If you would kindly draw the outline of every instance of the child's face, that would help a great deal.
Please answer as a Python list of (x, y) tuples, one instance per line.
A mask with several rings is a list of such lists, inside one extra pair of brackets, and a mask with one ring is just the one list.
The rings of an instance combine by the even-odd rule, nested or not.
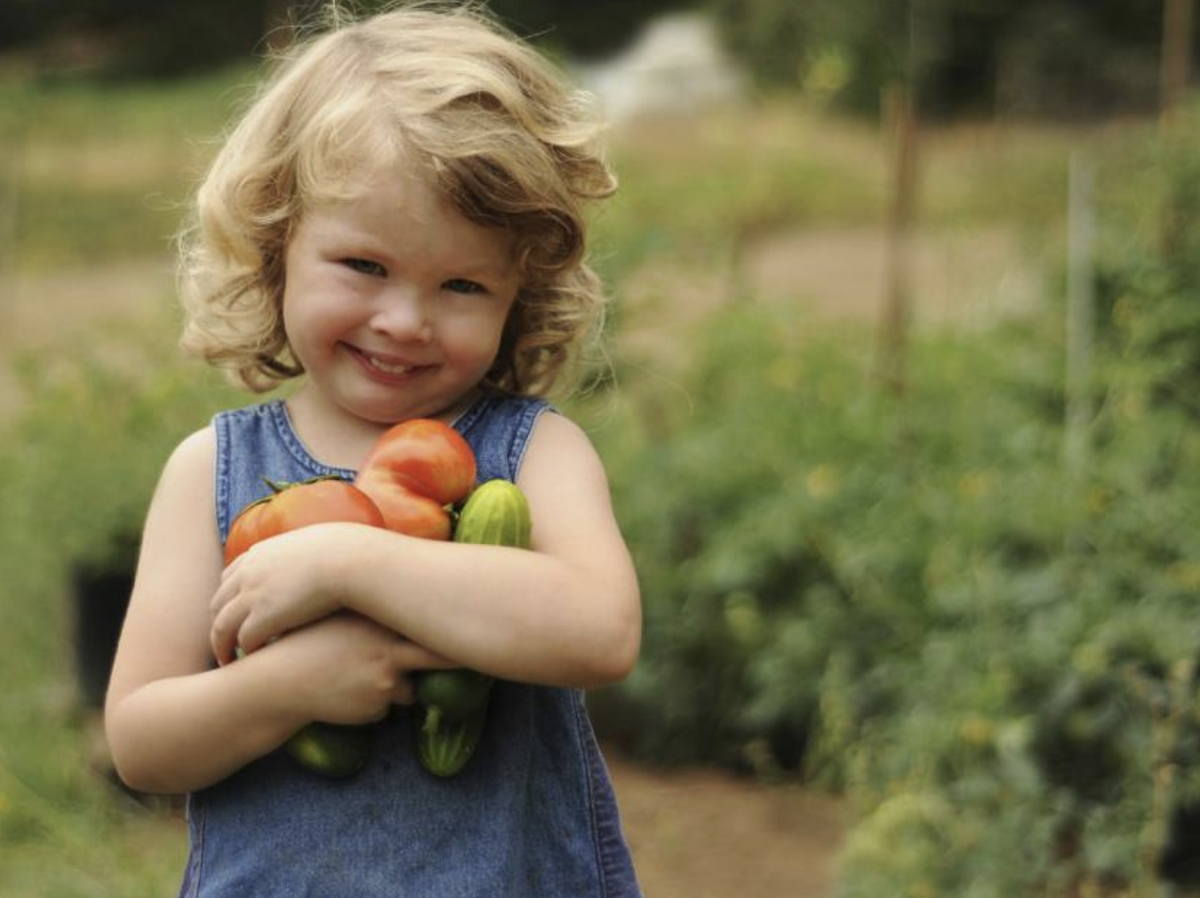
[(368, 188), (358, 199), (318, 206), (304, 213), (287, 248), (283, 316), (291, 349), (308, 373), (310, 398), (326, 403), (327, 410), (382, 424), (450, 412), (470, 394), (487, 373), (497, 354), (504, 325), (520, 285), (510, 239), (504, 232), (481, 227), (460, 216), (433, 187), (402, 169), (388, 169), (365, 182)]

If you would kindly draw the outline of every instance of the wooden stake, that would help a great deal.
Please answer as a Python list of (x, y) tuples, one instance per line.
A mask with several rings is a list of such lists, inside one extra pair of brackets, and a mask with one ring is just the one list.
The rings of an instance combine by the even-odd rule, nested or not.
[(1164, 119), (1170, 119), (1186, 92), (1190, 80), (1193, 10), (1193, 0), (1164, 0), (1163, 24), (1160, 65), (1160, 95), (1161, 113)]
[(24, 130), (19, 128), (6, 139), (0, 133), (0, 321), (5, 331), (11, 333), (16, 317), (18, 283), (17, 279), (21, 190), (26, 149)]
[(895, 87), (889, 91), (885, 99), (885, 112), (893, 138), (893, 178), (892, 201), (885, 234), (884, 301), (879, 332), (877, 378), (899, 396), (906, 390), (906, 356), (908, 332), (911, 316), (911, 234), (915, 211), (917, 168), (917, 125), (909, 89), (905, 87)]
[(1095, 233), (1092, 165), (1085, 155), (1077, 151), (1071, 155), (1069, 165), (1066, 353), (1066, 375), (1065, 379), (1066, 411), (1064, 455), (1069, 481), (1079, 481), (1086, 471), (1089, 452), (1089, 432), (1092, 413), (1090, 393), (1094, 320), (1093, 242)]

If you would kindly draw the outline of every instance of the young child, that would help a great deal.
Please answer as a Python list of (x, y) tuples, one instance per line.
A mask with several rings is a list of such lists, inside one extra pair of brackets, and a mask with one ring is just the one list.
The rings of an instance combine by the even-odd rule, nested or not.
[[(370, 896), (575, 898), (640, 894), (606, 770), (584, 708), (582, 689), (623, 679), (635, 662), (641, 635), (636, 575), (613, 516), (602, 464), (582, 431), (539, 398), (563, 382), (602, 302), (598, 281), (585, 263), (584, 207), (614, 192), (616, 181), (592, 147), (596, 129), (584, 100), (543, 59), (474, 8), (421, 5), (338, 25), (295, 48), (234, 129), (198, 192), (195, 225), (185, 243), (186, 349), (224, 367), (254, 391), (301, 378), (286, 398), (227, 412), (182, 442), (167, 462), (148, 514), (136, 579), (105, 709), (107, 732), (118, 773), (135, 790), (189, 794), (190, 847), (183, 896)], [(294, 481), (331, 474), (349, 478), (385, 428), (416, 416), (451, 422), (475, 450), (481, 480), (513, 479), (530, 499), (534, 551), (429, 541), (352, 523), (320, 524), (260, 542), (223, 571), (221, 546), (237, 511), (267, 491), (261, 480)], [(409, 714), (391, 712), (413, 700), (412, 672), (461, 665), (496, 676), (485, 736), (470, 764), (456, 777), (441, 780), (420, 768)], [(296, 765), (279, 746), (310, 720), (349, 724), (380, 721), (370, 763), (352, 779), (326, 780)]]

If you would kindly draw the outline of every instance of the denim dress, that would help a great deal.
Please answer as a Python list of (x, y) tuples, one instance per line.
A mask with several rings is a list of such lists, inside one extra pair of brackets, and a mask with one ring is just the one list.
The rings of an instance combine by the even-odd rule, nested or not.
[[(579, 690), (498, 681), (493, 689), (486, 730), (474, 757), (458, 775), (442, 780), (419, 766), (410, 709), (399, 707), (376, 727), (371, 758), (364, 770), (345, 780), (330, 780), (306, 771), (280, 749), (254, 761), (224, 781), (188, 796), (189, 855), (180, 896), (210, 898), (369, 898), (376, 896), (418, 896), (422, 898), (631, 898), (640, 894), (609, 778)], [(268, 491), (261, 478), (293, 482), (330, 474), (352, 479), (354, 471), (326, 467), (312, 457), (295, 434), (282, 401), (217, 414), (216, 516), (223, 541), (237, 512)], [(476, 453), (479, 480), (515, 478), (535, 421), (548, 407), (542, 401), (485, 394), (454, 425)]]

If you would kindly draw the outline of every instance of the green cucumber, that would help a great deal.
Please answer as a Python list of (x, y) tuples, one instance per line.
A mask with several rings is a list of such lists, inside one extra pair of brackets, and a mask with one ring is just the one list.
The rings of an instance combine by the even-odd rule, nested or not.
[(508, 481), (495, 479), (481, 484), (470, 496), (460, 512), (455, 528), (454, 538), (456, 542), (530, 548), (532, 522), (527, 500), (520, 488)]
[(494, 681), (492, 677), (467, 669), (454, 669), (427, 671), (419, 679), (416, 691), (416, 700), (423, 706), (436, 712), (439, 718), (448, 722), (458, 722), (463, 720), (487, 700)]
[[(299, 730), (284, 743), (284, 749), (299, 765), (314, 773), (331, 778), (345, 778), (353, 775), (364, 767), (370, 755), (373, 727), (369, 725), (339, 725), (313, 721)], [(235, 647), (235, 655), (239, 660), (246, 654), (240, 647)]]
[(456, 722), (448, 722), (435, 716), (437, 711), (416, 704), (416, 722), (418, 729), (418, 753), (421, 764), (429, 772), (440, 777), (450, 777), (459, 773), (473, 756), (484, 731), (489, 704), (484, 702), (465, 718)]
[(305, 726), (285, 742), (286, 752), (299, 764), (312, 772), (331, 778), (343, 778), (351, 776), (361, 770), (369, 758), (373, 737), (373, 727), (368, 725), (343, 725), (315, 722)]
[[(425, 672), (418, 678), (415, 705), (418, 751), (421, 763), (429, 772), (442, 777), (452, 776), (461, 770), (473, 755), (484, 730), (493, 678), (465, 668)], [(455, 542), (531, 548), (531, 517), (526, 497), (515, 484), (502, 480), (490, 480), (477, 487), (459, 513), (454, 532)]]

